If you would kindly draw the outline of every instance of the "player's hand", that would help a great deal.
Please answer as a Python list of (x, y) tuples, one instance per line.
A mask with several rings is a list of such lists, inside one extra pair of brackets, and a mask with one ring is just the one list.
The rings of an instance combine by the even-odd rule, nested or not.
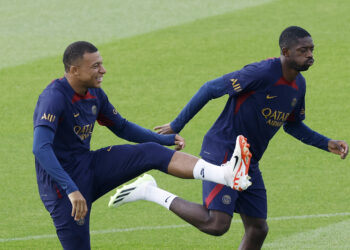
[(344, 141), (338, 140), (330, 140), (328, 143), (328, 150), (333, 153), (336, 154), (340, 155), (341, 159), (345, 159), (348, 153), (349, 148), (348, 144)]
[(180, 135), (176, 134), (175, 137), (175, 150), (179, 151), (183, 149), (185, 146), (185, 142), (184, 137), (183, 139)]
[(153, 129), (159, 134), (175, 134), (175, 133), (172, 129), (170, 125), (170, 123), (169, 123), (159, 126), (157, 126)]
[(86, 215), (88, 211), (87, 204), (85, 199), (81, 193), (78, 190), (68, 194), (68, 198), (69, 198), (72, 205), (72, 211), (71, 216), (74, 217), (74, 220), (78, 221), (85, 218)]

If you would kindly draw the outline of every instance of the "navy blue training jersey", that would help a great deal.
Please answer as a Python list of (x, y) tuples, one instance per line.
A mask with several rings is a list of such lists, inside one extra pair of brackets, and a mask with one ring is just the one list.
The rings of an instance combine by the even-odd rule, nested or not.
[[(79, 156), (86, 152), (90, 152), (90, 141), (96, 119), (100, 125), (113, 126), (121, 128), (125, 125), (126, 120), (119, 115), (115, 108), (111, 105), (102, 89), (98, 88), (92, 88), (83, 96), (76, 94), (65, 78), (55, 80), (47, 86), (39, 97), (34, 113), (34, 128), (38, 126), (46, 126), (51, 128), (56, 133), (52, 147), (56, 156), (63, 168), (68, 174), (72, 172), (74, 167), (79, 161)], [(38, 178), (44, 174), (40, 169), (40, 164), (36, 161)]]
[(221, 78), (226, 87), (226, 91), (229, 95), (229, 98), (224, 109), (218, 119), (204, 137), (201, 154), (204, 159), (209, 159), (215, 162), (221, 161), (227, 153), (232, 153), (234, 149), (236, 136), (241, 134), (248, 138), (248, 142), (252, 145), (250, 149), (253, 155), (252, 162), (259, 161), (267, 147), (270, 140), (278, 130), (285, 122), (292, 121), (302, 121), (305, 117), (305, 105), (304, 101), (306, 88), (304, 77), (299, 73), (293, 82), (289, 82), (283, 78), (282, 69), (280, 58), (274, 58), (255, 63), (250, 64), (239, 70), (225, 75)]

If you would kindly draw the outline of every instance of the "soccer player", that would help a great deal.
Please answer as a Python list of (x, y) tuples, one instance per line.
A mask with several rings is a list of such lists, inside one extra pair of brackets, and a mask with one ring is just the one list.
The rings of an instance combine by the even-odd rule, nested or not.
[[(203, 205), (188, 202), (180, 198), (175, 198), (170, 205), (170, 210), (205, 233), (213, 235), (221, 235), (228, 231), (234, 211), (239, 213), (243, 222), (245, 233), (239, 249), (260, 249), (268, 232), (266, 191), (259, 167), (259, 162), (269, 142), (282, 125), (286, 132), (305, 143), (339, 155), (344, 160), (348, 153), (348, 146), (346, 142), (337, 140), (332, 140), (312, 130), (303, 123), (305, 116), (305, 80), (300, 72), (308, 70), (314, 61), (313, 55), (314, 45), (310, 34), (300, 27), (292, 26), (287, 28), (280, 34), (279, 44), (281, 53), (279, 58), (273, 58), (250, 64), (239, 70), (225, 75), (204, 84), (180, 113), (172, 122), (155, 128), (160, 134), (166, 134), (179, 133), (190, 119), (210, 100), (228, 94), (229, 98), (224, 109), (214, 124), (204, 137), (201, 153), (203, 159), (214, 164), (224, 163), (232, 154), (236, 144), (230, 139), (242, 134), (249, 140), (252, 156), (249, 174), (252, 184), (247, 190), (240, 192), (209, 181), (203, 181)], [(132, 200), (138, 200), (134, 196)]]
[[(58, 237), (64, 249), (90, 249), (89, 226), (89, 219), (92, 203), (107, 192), (129, 180), (151, 169), (156, 169), (181, 178), (195, 178), (212, 181), (238, 189), (246, 189), (250, 184), (247, 174), (251, 155), (249, 151), (247, 142), (243, 135), (239, 137), (240, 143), (236, 149), (233, 160), (221, 168), (190, 155), (172, 150), (160, 145), (176, 145), (176, 149), (181, 150), (185, 144), (183, 138), (178, 135), (161, 135), (141, 127), (124, 119), (112, 105), (101, 88), (103, 77), (106, 71), (102, 63), (102, 57), (95, 46), (88, 42), (80, 41), (71, 44), (66, 49), (63, 56), (65, 71), (64, 77), (55, 80), (45, 88), (39, 97), (34, 113), (34, 133), (33, 148), (39, 192), (42, 201), (52, 217)], [(90, 141), (96, 119), (100, 125), (106, 126), (117, 136), (130, 141), (140, 143), (136, 145), (117, 145), (108, 147), (95, 151), (90, 151)], [(148, 194), (151, 200), (167, 207), (176, 196), (165, 191), (158, 190), (152, 195)]]

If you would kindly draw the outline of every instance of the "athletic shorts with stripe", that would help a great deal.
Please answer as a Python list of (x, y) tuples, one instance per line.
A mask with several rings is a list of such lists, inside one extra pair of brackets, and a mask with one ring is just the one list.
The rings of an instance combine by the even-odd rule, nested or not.
[(97, 199), (118, 186), (152, 169), (157, 169), (163, 172), (167, 173), (170, 161), (175, 151), (152, 142), (133, 145), (116, 145), (89, 152), (80, 156), (78, 162), (73, 171), (70, 175), (73, 180), (86, 200), (89, 211), (84, 221), (76, 222), (71, 215), (72, 206), (65, 192), (56, 187), (49, 191), (47, 186), (46, 190), (56, 195), (41, 196), (42, 201), (49, 212), (56, 228), (57, 235), (64, 249), (90, 249), (89, 220), (92, 204)]
[(232, 216), (234, 212), (240, 214), (244, 214), (248, 216), (267, 219), (267, 204), (266, 191), (264, 183), (261, 172), (260, 172), (258, 163), (250, 164), (249, 172), (249, 176), (251, 176), (251, 180), (252, 184), (247, 190), (240, 192), (232, 189), (226, 186), (207, 181), (203, 181), (203, 205), (207, 207), (210, 210), (216, 210), (224, 212)]

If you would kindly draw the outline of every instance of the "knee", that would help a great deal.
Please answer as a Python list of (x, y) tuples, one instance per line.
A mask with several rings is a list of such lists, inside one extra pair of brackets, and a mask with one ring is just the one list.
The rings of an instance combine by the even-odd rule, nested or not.
[(266, 222), (265, 225), (263, 229), (263, 231), (265, 235), (265, 238), (267, 236), (269, 229), (268, 225)]
[(259, 234), (265, 238), (267, 236), (269, 229), (268, 224), (265, 222), (258, 226), (257, 231), (258, 229)]
[(225, 234), (230, 228), (231, 222), (231, 220), (226, 220), (210, 219), (200, 230), (204, 232), (213, 236), (221, 236)]
[(264, 222), (257, 223), (246, 228), (246, 234), (248, 234), (253, 237), (263, 239), (265, 239), (268, 233), (269, 229), (268, 225), (265, 220)]
[(210, 228), (209, 234), (213, 236), (221, 236), (225, 234), (229, 229), (230, 227), (231, 226), (226, 224), (222, 225), (223, 224), (219, 225), (216, 225)]

